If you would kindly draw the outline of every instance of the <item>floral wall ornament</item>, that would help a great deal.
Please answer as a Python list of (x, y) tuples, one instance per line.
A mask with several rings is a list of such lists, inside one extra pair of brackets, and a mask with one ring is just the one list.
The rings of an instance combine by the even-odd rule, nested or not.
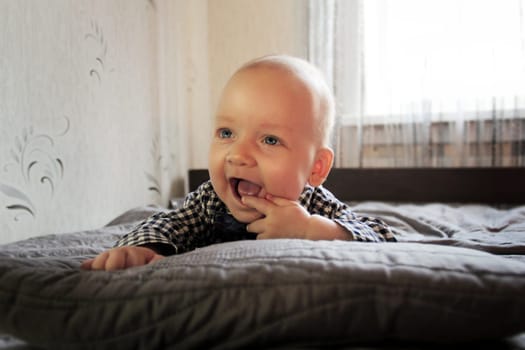
[(147, 172), (145, 172), (145, 174), (150, 183), (148, 190), (156, 193), (159, 195), (161, 194), (160, 189), (160, 184), (158, 180), (151, 174)]
[(147, 2), (151, 7), (151, 9), (152, 7), (155, 12), (156, 10), (156, 5), (155, 0), (147, 0)]
[[(33, 217), (35, 216), (35, 211), (34, 206), (31, 201), (24, 193), (13, 187), (5, 184), (0, 183), (0, 192), (4, 193), (7, 196), (14, 200), (13, 204), (5, 206), (7, 210), (18, 210), (30, 215)], [(14, 219), (15, 221), (19, 221), (19, 216), (17, 215)]]
[(103, 31), (101, 27), (97, 22), (91, 21), (91, 31), (85, 34), (84, 37), (85, 40), (94, 42), (97, 47), (99, 51), (95, 58), (95, 63), (89, 71), (89, 76), (97, 79), (99, 83), (101, 83), (103, 74), (106, 70), (105, 63), (108, 49), (108, 45), (104, 37)]
[(153, 139), (150, 148), (150, 153), (151, 165), (147, 168), (151, 170), (144, 171), (148, 183), (147, 190), (154, 193), (155, 197), (155, 200), (160, 201), (155, 204), (167, 203), (175, 194), (173, 184), (168, 181), (168, 179), (172, 179), (174, 166), (177, 162), (177, 156), (174, 152), (170, 152), (167, 144), (162, 145), (160, 136), (156, 135)]
[[(160, 150), (158, 137), (154, 137), (150, 150), (150, 154), (153, 161), (153, 168), (158, 169), (161, 167), (162, 159), (161, 151)], [(160, 181), (153, 175), (149, 172), (145, 171), (145, 175), (150, 183), (148, 190), (156, 193), (159, 195), (161, 194), (160, 185)]]
[[(55, 135), (51, 135), (43, 133), (36, 133), (32, 126), (23, 129), (21, 135), (15, 136), (14, 145), (10, 151), (11, 161), (3, 166), (4, 172), (9, 174), (20, 186), (11, 185), (0, 182), (0, 192), (10, 199), (10, 203), (4, 207), (8, 210), (21, 211), (35, 218), (37, 212), (36, 207), (31, 199), (29, 194), (34, 194), (35, 191), (41, 191), (39, 188), (44, 185), (49, 189), (49, 195), (53, 197), (57, 185), (62, 179), (64, 175), (64, 162), (58, 155), (55, 146), (55, 137), (63, 136), (68, 132), (70, 123), (68, 117), (63, 117), (65, 124), (65, 128)], [(19, 221), (19, 215), (16, 215), (14, 221)]]
[[(184, 152), (175, 141), (166, 140), (168, 131), (159, 127), (177, 128), (180, 122), (163, 111), (179, 110), (177, 93), (165, 101), (159, 99), (164, 86), (176, 86), (178, 94), (179, 83), (166, 83), (167, 76), (172, 74), (172, 57), (178, 62), (185, 41), (167, 40), (158, 31), (186, 12), (186, 4), (153, 0), (132, 1), (70, 1), (65, 5), (58, 2), (9, 2), (10, 21), (2, 22), (1, 41), (11, 44), (2, 46), (0, 62), (9, 69), (2, 73), (0, 92), (0, 243), (37, 235), (96, 227), (107, 222), (112, 215), (143, 204), (167, 204), (169, 188), (177, 178), (177, 189), (183, 190), (181, 168), (172, 166), (165, 171), (166, 164), (172, 165), (169, 152)], [(157, 138), (161, 147), (155, 159), (149, 154), (153, 138)], [(26, 16), (32, 18), (31, 26), (27, 26)], [(166, 60), (158, 60), (164, 53), (169, 54)], [(69, 114), (67, 119), (56, 112)]]

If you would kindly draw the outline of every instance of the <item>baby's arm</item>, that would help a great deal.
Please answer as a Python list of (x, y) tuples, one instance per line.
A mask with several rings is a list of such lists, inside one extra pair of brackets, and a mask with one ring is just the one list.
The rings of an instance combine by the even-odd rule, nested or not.
[(258, 234), (257, 238), (299, 238), (317, 240), (352, 240), (378, 242), (383, 241), (396, 241), (389, 227), (379, 219), (368, 217), (357, 217), (346, 204), (336, 199), (329, 191), (317, 189), (312, 196), (307, 209), (298, 202), (274, 197), (270, 195), (265, 198), (243, 197), (243, 202), (248, 206), (254, 208), (263, 214), (263, 218), (255, 221), (247, 226), (247, 230)]
[(311, 214), (297, 202), (268, 195), (265, 199), (254, 197), (243, 197), (244, 204), (257, 210), (262, 213), (264, 217), (251, 223), (247, 226), (247, 230), (258, 234), (256, 239), (289, 238), (296, 238), (316, 240), (351, 240), (353, 237), (340, 225), (328, 218), (319, 215)]
[[(132, 231), (120, 238), (117, 242), (115, 247), (101, 253), (93, 259), (87, 260), (82, 263), (81, 268), (88, 270), (100, 270), (113, 271), (132, 267), (145, 265), (160, 259), (165, 256), (174, 254), (176, 252), (169, 239), (169, 234), (171, 219), (168, 213), (160, 212), (153, 215), (141, 223)], [(159, 228), (159, 223), (163, 223), (164, 230)]]
[(102, 270), (111, 271), (129, 268), (132, 267), (145, 265), (163, 258), (164, 256), (159, 254), (153, 249), (143, 246), (125, 246), (111, 249), (101, 253), (93, 259), (85, 260), (80, 267), (87, 270)]
[(194, 249), (197, 239), (188, 239), (188, 235), (195, 235), (206, 230), (206, 222), (201, 214), (206, 211), (202, 201), (212, 190), (211, 183), (206, 182), (196, 191), (187, 195), (184, 206), (168, 211), (162, 211), (155, 214), (143, 221), (133, 230), (122, 237), (116, 242), (116, 247), (100, 254), (95, 258), (83, 262), (82, 268), (90, 270), (115, 270), (144, 265), (158, 260), (166, 256)]

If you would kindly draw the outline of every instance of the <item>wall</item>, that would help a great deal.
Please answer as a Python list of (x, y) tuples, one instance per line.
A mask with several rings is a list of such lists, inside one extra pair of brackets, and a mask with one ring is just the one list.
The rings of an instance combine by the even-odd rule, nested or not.
[(165, 66), (187, 59), (179, 54), (184, 51), (185, 40), (159, 35), (159, 31), (178, 25), (177, 35), (184, 36), (187, 23), (172, 20), (177, 16), (184, 18), (191, 10), (187, 1), (120, 0), (74, 1), (52, 0), (41, 1), (21, 0), (2, 0), (0, 7), (0, 244), (32, 236), (99, 227), (128, 209), (150, 203), (166, 205), (169, 197), (176, 193), (182, 194), (181, 179), (186, 171), (185, 134), (177, 124), (184, 125), (184, 119), (177, 119), (176, 114), (184, 115), (188, 106), (174, 101), (184, 99), (187, 87), (185, 73)]

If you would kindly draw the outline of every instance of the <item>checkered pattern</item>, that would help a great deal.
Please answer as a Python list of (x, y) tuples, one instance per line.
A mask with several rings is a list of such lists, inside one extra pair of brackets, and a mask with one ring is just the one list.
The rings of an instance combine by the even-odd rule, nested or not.
[[(132, 231), (124, 236), (117, 242), (116, 246), (121, 246), (155, 244), (163, 244), (172, 246), (177, 254), (218, 242), (213, 232), (213, 228), (218, 218), (224, 215), (230, 215), (225, 205), (219, 198), (213, 188), (209, 180), (186, 197), (184, 203), (181, 207), (170, 211), (156, 213), (141, 223)], [(321, 186), (317, 187), (306, 186), (299, 199), (300, 204), (307, 209), (309, 213), (323, 216), (332, 219), (346, 229), (353, 240), (375, 242), (396, 240), (390, 229), (385, 223), (378, 219), (370, 217), (358, 217), (351, 210), (349, 206), (339, 200), (330, 192)]]
[(359, 216), (352, 212), (348, 205), (340, 201), (329, 191), (321, 186), (317, 187), (306, 187), (299, 199), (300, 204), (307, 209), (310, 214), (315, 214), (330, 218), (346, 229), (351, 236), (353, 240), (359, 241), (378, 242), (384, 241), (391, 242), (395, 242), (396, 240), (390, 228), (381, 220), (373, 217)]

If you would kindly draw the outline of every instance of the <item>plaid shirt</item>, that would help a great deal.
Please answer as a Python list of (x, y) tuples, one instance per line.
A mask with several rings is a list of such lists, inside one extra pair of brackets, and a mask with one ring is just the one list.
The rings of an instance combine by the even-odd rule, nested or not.
[[(181, 253), (212, 244), (229, 241), (247, 239), (255, 239), (257, 235), (246, 231), (246, 225), (235, 220), (214, 190), (209, 180), (200, 186), (197, 190), (188, 194), (182, 206), (169, 211), (156, 213), (142, 222), (133, 230), (124, 236), (117, 242), (116, 246), (161, 245), (168, 245), (172, 247), (175, 253)], [(360, 217), (355, 215), (346, 204), (340, 201), (330, 192), (321, 186), (317, 187), (306, 186), (299, 199), (299, 203), (311, 214), (317, 214), (332, 219), (346, 229), (352, 240), (376, 242), (383, 241), (397, 241), (390, 229), (385, 223), (378, 219), (370, 217)]]

